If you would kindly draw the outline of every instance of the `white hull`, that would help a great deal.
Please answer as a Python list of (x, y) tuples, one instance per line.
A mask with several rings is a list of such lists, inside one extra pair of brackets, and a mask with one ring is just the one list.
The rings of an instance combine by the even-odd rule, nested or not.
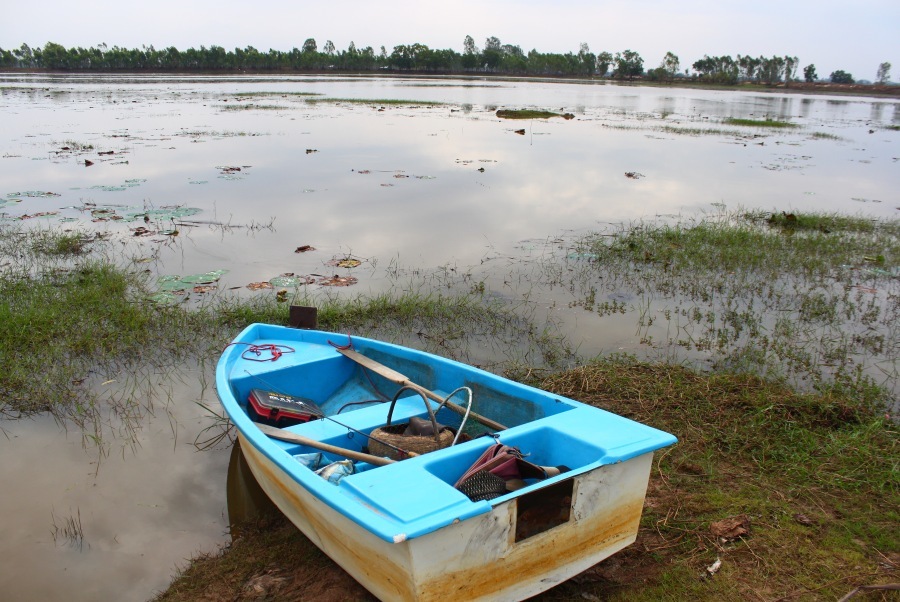
[(605, 465), (573, 477), (570, 494), (559, 500), (569, 508), (568, 519), (537, 534), (517, 539), (517, 521), (521, 520), (519, 505), (525, 496), (512, 498), (494, 505), (489, 512), (459, 521), (421, 536), (392, 543), (372, 533), (316, 497), (252, 445), (243, 435), (240, 442), (248, 464), (260, 485), (282, 512), (316, 545), (379, 599), (388, 601), (499, 600), (521, 600), (540, 593), (581, 572), (632, 543), (636, 538), (653, 455), (651, 451), (619, 463)]

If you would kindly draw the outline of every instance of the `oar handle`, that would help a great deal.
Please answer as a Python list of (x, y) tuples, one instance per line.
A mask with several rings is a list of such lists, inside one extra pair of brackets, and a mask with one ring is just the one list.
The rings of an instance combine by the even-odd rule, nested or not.
[[(395, 460), (390, 459), (340, 447), (318, 441), (283, 429), (260, 423), (254, 422), (261, 432), (272, 438), (288, 442), (304, 445), (312, 448), (331, 453), (353, 460), (361, 461), (378, 466), (382, 466), (395, 463)], [(409, 456), (414, 456), (419, 455), (412, 452), (407, 452)]]

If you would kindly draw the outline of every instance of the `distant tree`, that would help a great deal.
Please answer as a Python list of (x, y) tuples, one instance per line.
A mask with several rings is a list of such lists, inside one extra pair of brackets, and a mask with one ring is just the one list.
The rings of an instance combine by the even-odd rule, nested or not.
[(474, 40), (471, 35), (466, 35), (464, 39), (463, 48), (463, 54), (468, 55), (477, 54), (478, 50), (475, 44)]
[(492, 36), (485, 39), (485, 50), (492, 50), (501, 51), (501, 42), (496, 36)]
[(855, 82), (852, 75), (842, 70), (838, 70), (831, 73), (830, 78), (831, 83), (845, 84), (851, 84)]
[[(461, 57), (461, 65), (466, 70), (474, 70), (480, 67), (480, 56), (473, 43), (470, 47), (469, 46)], [(467, 40), (471, 40), (471, 36), (467, 36)], [(468, 50), (471, 49), (471, 52)]]
[(817, 77), (816, 69), (814, 64), (808, 64), (803, 70), (804, 79), (807, 83), (811, 83), (815, 81)]
[(494, 36), (486, 38), (483, 52), (482, 53), (482, 63), (487, 70), (493, 71), (498, 68), (503, 58), (502, 45), (499, 39)]
[(747, 80), (753, 80), (759, 78), (758, 70), (761, 65), (762, 59), (749, 56), (744, 56), (738, 55), (737, 60), (737, 64), (739, 68), (739, 76), (744, 78)]
[(604, 51), (597, 55), (596, 60), (596, 66), (597, 72), (599, 76), (604, 77), (609, 71), (610, 66), (613, 61), (613, 57), (611, 53)]
[(24, 42), (19, 49), (12, 50), (12, 54), (16, 57), (19, 67), (30, 67), (35, 66), (34, 51)]
[(771, 58), (760, 57), (760, 64), (758, 72), (759, 76), (758, 79), (768, 84), (774, 84), (780, 82), (785, 69), (785, 59), (782, 57), (774, 56)]
[(890, 62), (884, 62), (879, 65), (876, 77), (876, 81), (881, 84), (887, 84), (890, 80), (890, 71), (892, 66)]
[(680, 61), (677, 55), (676, 55), (669, 50), (659, 66), (665, 71), (669, 80), (673, 79), (675, 75), (679, 70), (680, 65)]
[(587, 43), (581, 42), (578, 57), (579, 64), (578, 67), (578, 72), (585, 75), (593, 75), (596, 69), (596, 56), (590, 52), (590, 49)]
[(784, 59), (784, 80), (787, 85), (795, 78), (796, 74), (797, 66), (799, 62), (797, 57), (785, 56)]
[(68, 57), (68, 52), (65, 47), (55, 43), (47, 42), (44, 47), (42, 53), (42, 67), (50, 69), (57, 69), (66, 70), (70, 68)]
[(302, 52), (307, 53), (313, 53), (317, 52), (317, 44), (315, 38), (309, 38), (302, 44)]
[(331, 40), (327, 40), (323, 50), (324, 50), (325, 54), (330, 55), (334, 55), (335, 53), (335, 47), (332, 41)]
[(629, 50), (617, 53), (614, 59), (616, 66), (613, 76), (619, 79), (623, 79), (627, 77), (631, 81), (635, 76), (640, 76), (643, 72), (643, 60), (637, 52)]
[(739, 66), (730, 55), (726, 55), (718, 57), (710, 57), (705, 54), (702, 59), (694, 62), (692, 66), (694, 70), (701, 79), (721, 84), (732, 85), (736, 84), (738, 80), (739, 70)]

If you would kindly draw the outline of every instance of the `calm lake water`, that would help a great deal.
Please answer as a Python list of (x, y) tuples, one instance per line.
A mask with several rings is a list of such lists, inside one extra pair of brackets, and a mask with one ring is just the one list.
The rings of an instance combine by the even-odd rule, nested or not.
[[(274, 294), (245, 288), (284, 273), (320, 278), (353, 275), (360, 282), (337, 293), (364, 294), (397, 285), (389, 274), (458, 270), (489, 280), (492, 268), (539, 256), (548, 245), (616, 223), (742, 208), (772, 211), (825, 211), (895, 219), (900, 208), (900, 131), (900, 101), (874, 98), (693, 90), (563, 82), (417, 78), (0, 76), (0, 218), (43, 228), (83, 228), (107, 233), (161, 278), (227, 270), (217, 284), (243, 295)], [(211, 371), (166, 380), (166, 402), (155, 402), (135, 445), (115, 449), (97, 465), (96, 450), (82, 448), (81, 432), (65, 431), (50, 419), (0, 423), (0, 478), (6, 485), (0, 508), (0, 590), (4, 599), (145, 600), (167, 585), (175, 568), (199, 551), (213, 551), (226, 540), (225, 487), (226, 450), (198, 454), (190, 444), (207, 423), (194, 401), (214, 402), (215, 392), (195, 386)], [(584, 354), (639, 347), (633, 322), (602, 325), (545, 290), (538, 295)], [(497, 108), (553, 110), (575, 118), (517, 121), (498, 119)], [(726, 118), (785, 120), (799, 127), (779, 130), (728, 125)], [(68, 545), (59, 535), (71, 517), (78, 518), (85, 537), (81, 546)], [(352, 271), (330, 264), (349, 255), (364, 262)], [(495, 289), (511, 296), (532, 285), (525, 277), (507, 293), (499, 282)]]

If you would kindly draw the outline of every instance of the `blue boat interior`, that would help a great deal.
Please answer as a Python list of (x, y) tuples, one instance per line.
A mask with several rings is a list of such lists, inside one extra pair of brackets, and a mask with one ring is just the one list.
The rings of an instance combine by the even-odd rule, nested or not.
[[(223, 354), (217, 373), (218, 393), (232, 421), (250, 442), (315, 496), (388, 541), (419, 536), (451, 523), (491, 510), (491, 506), (547, 488), (603, 465), (623, 461), (675, 442), (674, 436), (608, 412), (433, 355), (377, 341), (343, 335), (265, 325), (250, 325)], [(429, 418), (423, 397), (346, 358), (334, 348), (349, 343), (358, 352), (403, 374), (410, 380), (442, 397), (463, 386), (472, 389), (472, 411), (503, 424), (507, 429), (495, 432), (469, 417), (462, 431), (472, 438), (466, 442), (384, 466), (372, 467), (364, 464), (334, 485), (295, 460), (293, 456), (318, 451), (312, 447), (268, 438), (255, 428), (247, 414), (247, 402), (251, 389), (263, 389), (312, 401), (321, 408), (325, 417), (289, 427), (285, 430), (317, 441), (353, 451), (366, 451), (370, 432), (386, 424), (391, 400), (397, 395), (391, 423), (405, 424), (412, 417)], [(453, 485), (487, 448), (497, 442), (519, 448), (529, 462), (543, 466), (565, 465), (570, 471), (541, 481), (526, 480), (526, 486), (489, 501), (473, 502)], [(436, 412), (438, 422), (458, 429), (462, 416), (445, 407)], [(452, 400), (465, 408), (468, 395), (456, 395)], [(345, 459), (337, 454), (324, 453), (329, 462)]]

